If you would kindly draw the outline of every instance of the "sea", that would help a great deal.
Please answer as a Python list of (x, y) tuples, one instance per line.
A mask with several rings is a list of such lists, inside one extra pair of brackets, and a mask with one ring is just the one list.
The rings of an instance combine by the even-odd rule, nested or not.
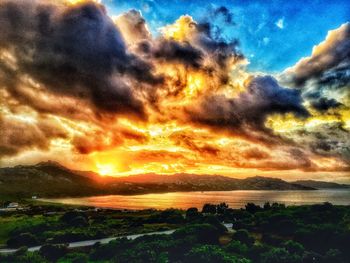
[(145, 209), (165, 209), (169, 208), (186, 209), (192, 207), (196, 207), (200, 210), (205, 203), (217, 204), (223, 202), (227, 203), (232, 208), (242, 208), (248, 203), (254, 203), (258, 205), (262, 205), (266, 202), (274, 203), (275, 202), (287, 205), (305, 205), (329, 202), (335, 205), (350, 205), (350, 189), (324, 189), (320, 190), (294, 190), (290, 191), (262, 190), (217, 191), (191, 192), (179, 192), (133, 195), (116, 195), (96, 196), (72, 198), (39, 199), (42, 201), (65, 204), (89, 206), (101, 208), (124, 209), (138, 210)]

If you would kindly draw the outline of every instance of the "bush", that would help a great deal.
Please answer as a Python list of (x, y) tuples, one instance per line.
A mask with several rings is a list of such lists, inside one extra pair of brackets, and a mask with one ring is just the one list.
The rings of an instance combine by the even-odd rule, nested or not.
[(149, 223), (163, 223), (176, 224), (180, 224), (184, 222), (185, 220), (181, 212), (182, 211), (180, 211), (176, 209), (167, 209), (157, 214), (155, 214), (151, 216), (148, 220)]
[(249, 246), (251, 246), (254, 242), (254, 238), (250, 236), (250, 235), (247, 230), (243, 229), (241, 229), (234, 233), (233, 238), (235, 240), (237, 240)]
[(243, 258), (239, 258), (233, 255), (227, 253), (219, 247), (218, 246), (208, 245), (203, 245), (201, 246), (197, 246), (191, 249), (189, 253), (187, 254), (185, 258), (185, 262), (192, 262), (190, 263), (198, 262), (203, 263), (207, 262), (209, 263), (213, 262), (218, 263), (247, 263), (251, 262), (247, 259)]
[(241, 241), (236, 240), (232, 240), (230, 243), (225, 246), (225, 249), (230, 252), (242, 255), (246, 255), (248, 251), (248, 246), (246, 244), (239, 242)]
[(87, 221), (87, 215), (86, 217), (85, 213), (74, 211), (70, 211), (66, 212), (61, 218), (62, 223), (71, 224), (72, 220), (76, 218), (77, 217), (84, 217)]
[(46, 244), (41, 247), (39, 251), (41, 255), (45, 258), (50, 261), (54, 261), (54, 262), (66, 255), (68, 251), (68, 249), (66, 245), (56, 245)]
[(215, 227), (209, 224), (194, 224), (196, 225), (191, 225), (181, 228), (177, 230), (173, 233), (173, 237), (179, 239), (191, 238), (192, 237), (196, 242), (200, 243), (213, 244), (217, 244), (218, 242), (219, 236), (221, 235), (221, 231), (220, 231)]
[(202, 221), (204, 223), (205, 223), (209, 224), (215, 227), (219, 232), (221, 234), (225, 233), (227, 230), (227, 229), (215, 216), (211, 215), (206, 215)]
[(323, 261), (328, 262), (335, 262), (340, 263), (344, 262), (342, 255), (342, 253), (337, 249), (332, 249), (328, 250), (325, 256), (325, 260)]
[(60, 263), (65, 263), (69, 262), (70, 263), (84, 263), (88, 262), (89, 259), (87, 254), (81, 253), (69, 253), (63, 258), (58, 261)]
[(90, 259), (94, 260), (95, 261), (100, 261), (107, 260), (113, 258), (117, 254), (119, 250), (125, 250), (131, 246), (132, 241), (125, 239), (127, 238), (121, 238), (123, 239), (118, 239), (111, 241), (107, 244), (101, 245), (103, 244), (95, 244), (91, 253), (90, 254)]
[(297, 255), (289, 253), (285, 248), (272, 248), (271, 250), (267, 252), (262, 255), (262, 263), (297, 263), (301, 262), (301, 257)]
[(81, 216), (76, 216), (78, 217), (74, 217), (70, 222), (70, 225), (74, 227), (83, 227), (88, 225), (87, 219), (85, 217)]
[(297, 242), (291, 240), (287, 240), (283, 245), (284, 249), (285, 247), (289, 253), (291, 253), (301, 255), (303, 254), (305, 250), (303, 245)]
[(38, 241), (36, 237), (33, 234), (29, 233), (22, 233), (18, 235), (9, 239), (7, 242), (8, 247), (16, 248), (24, 246), (28, 246), (29, 247), (38, 245)]
[(319, 254), (315, 252), (309, 251), (305, 251), (302, 257), (302, 263), (326, 263), (323, 261), (323, 257)]

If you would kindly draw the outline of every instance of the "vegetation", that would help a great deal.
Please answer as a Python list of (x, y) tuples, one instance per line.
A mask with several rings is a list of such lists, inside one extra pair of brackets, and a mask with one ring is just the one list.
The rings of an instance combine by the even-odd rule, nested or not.
[(26, 205), (25, 210), (11, 211), (0, 213), (0, 245), (15, 248), (25, 246), (29, 247), (41, 244), (54, 244), (85, 240), (96, 239), (106, 237), (166, 230), (180, 227), (183, 223), (184, 219), (179, 211), (171, 209), (163, 211), (146, 210), (133, 212), (107, 209), (99, 210), (87, 207), (67, 207), (52, 205), (32, 205)]
[[(130, 212), (107, 210), (96, 211), (89, 209), (77, 211), (71, 208), (66, 208), (53, 215), (46, 216), (34, 215), (33, 219), (23, 220), (24, 215), (18, 212), (1, 216), (2, 223), (6, 222), (5, 218), (11, 217), (12, 224), (17, 226), (8, 231), (8, 245), (22, 247), (15, 254), (0, 255), (0, 262), (141, 262), (172, 262), (275, 263), (307, 263), (311, 262), (328, 263), (345, 263), (350, 261), (350, 206), (337, 206), (327, 203), (321, 205), (284, 207), (284, 205), (267, 203), (262, 207), (252, 204), (247, 204), (245, 209), (232, 209), (223, 203), (218, 205), (206, 204), (200, 212), (195, 208), (191, 208), (186, 211), (171, 209), (160, 211), (151, 210)], [(171, 234), (147, 235), (131, 240), (124, 238), (114, 240), (105, 245), (97, 243), (91, 247), (69, 248), (64, 243), (89, 238), (110, 235), (120, 235), (124, 233), (136, 233), (174, 228), (178, 229)], [(39, 243), (44, 245), (36, 252), (28, 252), (25, 246), (31, 246)], [(227, 229), (220, 223), (224, 221), (233, 223), (233, 229)]]

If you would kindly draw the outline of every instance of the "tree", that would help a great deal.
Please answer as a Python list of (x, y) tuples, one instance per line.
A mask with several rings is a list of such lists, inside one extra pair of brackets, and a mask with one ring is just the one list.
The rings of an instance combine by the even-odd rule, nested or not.
[(218, 214), (225, 214), (225, 213), (229, 207), (228, 204), (227, 204), (224, 202), (220, 203), (219, 205), (217, 205), (216, 209)]
[(270, 210), (271, 208), (271, 204), (269, 202), (265, 202), (264, 206), (263, 207), (264, 210)]
[(261, 210), (261, 207), (257, 205), (256, 205), (253, 203), (247, 203), (245, 207), (246, 211), (253, 214)]
[(204, 204), (203, 208), (202, 209), (202, 213), (212, 214), (216, 214), (216, 205), (210, 204)]
[(164, 222), (172, 224), (179, 224), (184, 222), (184, 218), (182, 214), (179, 210), (175, 209), (166, 209), (159, 214), (159, 218), (160, 218), (162, 222)]
[(201, 214), (199, 212), (197, 208), (194, 207), (192, 208), (187, 209), (186, 214), (186, 220), (189, 221), (193, 221), (199, 218), (200, 218)]

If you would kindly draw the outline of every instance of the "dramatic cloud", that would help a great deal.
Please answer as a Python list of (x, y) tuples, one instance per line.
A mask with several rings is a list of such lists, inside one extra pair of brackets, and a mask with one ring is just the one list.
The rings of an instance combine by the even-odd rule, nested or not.
[(38, 85), (56, 94), (81, 99), (89, 100), (98, 110), (116, 113), (130, 113), (141, 117), (145, 115), (143, 105), (134, 93), (127, 82), (127, 78), (131, 77), (135, 80), (154, 84), (160, 80), (152, 76), (150, 65), (127, 52), (125, 45), (120, 33), (106, 13), (103, 6), (91, 2), (72, 6), (61, 4), (48, 4), (44, 1), (3, 1), (0, 5), (0, 48), (9, 52), (13, 57), (14, 64), (12, 69), (2, 63), (1, 67), (6, 69), (13, 74), (4, 73), (8, 78), (3, 82), (8, 83), (7, 89), (15, 96), (26, 96), (19, 87), (20, 78), (25, 75), (32, 79)]
[[(335, 108), (342, 105), (338, 100), (350, 96), (349, 90), (350, 76), (350, 23), (346, 23), (336, 29), (329, 32), (325, 40), (318, 45), (314, 47), (311, 56), (302, 59), (292, 67), (287, 69), (282, 75), (282, 79), (297, 87), (303, 88), (304, 97), (310, 100), (310, 104), (316, 109), (320, 111), (325, 111), (331, 108)], [(334, 96), (334, 92), (337, 92), (337, 99), (328, 97)]]
[(110, 18), (105, 6), (92, 1), (30, 1), (3, 0), (0, 5), (0, 159), (12, 164), (33, 153), (35, 161), (49, 151), (51, 160), (55, 153), (65, 154), (84, 166), (105, 173), (179, 172), (232, 174), (234, 170), (242, 172), (299, 170), (305, 172), (336, 171), (345, 172), (349, 170), (349, 87), (350, 27), (348, 23), (330, 32), (325, 41), (315, 47), (311, 55), (274, 78), (261, 72), (254, 74), (247, 71), (248, 58), (240, 50), (238, 40), (226, 37), (220, 25), (233, 31), (237, 29), (233, 14), (224, 6), (205, 9), (205, 17), (198, 22), (188, 15), (180, 16), (174, 23), (150, 30), (140, 11), (134, 9)]
[(147, 40), (151, 39), (151, 35), (147, 27), (146, 21), (144, 19), (139, 11), (135, 10), (131, 10), (115, 18), (114, 21), (117, 26), (121, 32), (123, 36), (125, 41), (130, 45), (136, 44), (141, 41), (143, 40)]
[(148, 138), (143, 134), (139, 133), (135, 131), (124, 129), (120, 127), (113, 129), (100, 129), (92, 131), (88, 131), (84, 134), (79, 136), (75, 136), (72, 142), (76, 151), (82, 154), (86, 154), (99, 151), (105, 151), (113, 149), (124, 144), (128, 140), (135, 141), (139, 143), (145, 143)]
[(334, 122), (321, 125), (318, 125), (306, 131), (301, 131), (299, 136), (296, 137), (299, 143), (306, 145), (310, 148), (310, 150), (319, 155), (330, 157), (332, 156), (336, 156), (343, 160), (346, 163), (350, 163), (350, 145), (349, 138), (350, 134), (349, 131), (343, 128), (343, 123), (338, 122)]
[(349, 68), (350, 58), (350, 23), (346, 23), (337, 29), (330, 31), (329, 32), (325, 41), (314, 47), (313, 51), (311, 56), (301, 59), (296, 65), (291, 68), (287, 69), (287, 73), (292, 80), (299, 86), (304, 84), (308, 80), (312, 78), (316, 78), (322, 76), (330, 70), (338, 70), (339, 65), (348, 66)]
[(307, 117), (309, 112), (302, 106), (302, 101), (299, 90), (283, 88), (279, 86), (276, 80), (268, 76), (263, 77), (256, 77), (249, 81), (245, 90), (239, 94), (236, 98), (228, 98), (222, 95), (211, 96), (203, 99), (200, 106), (196, 106), (188, 111), (190, 118), (193, 122), (219, 129), (228, 129), (237, 136), (241, 136), (256, 141), (265, 141), (270, 142), (276, 139), (272, 131), (265, 126), (265, 122), (268, 116), (272, 114), (278, 114), (293, 113), (299, 117)]
[(67, 135), (63, 128), (56, 122), (44, 119), (39, 119), (33, 122), (29, 122), (24, 120), (10, 118), (2, 115), (0, 115), (0, 156), (10, 156), (15, 155), (24, 150), (35, 149), (48, 150), (52, 139), (59, 139), (57, 138), (65, 139)]

